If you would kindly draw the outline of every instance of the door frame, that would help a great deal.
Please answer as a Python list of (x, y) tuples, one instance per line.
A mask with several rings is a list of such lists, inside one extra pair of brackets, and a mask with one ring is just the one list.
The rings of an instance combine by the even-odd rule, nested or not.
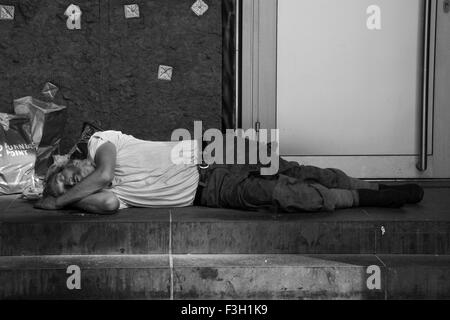
[(277, 65), (276, 61), (277, 55), (277, 12), (278, 4), (277, 0), (242, 0), (241, 57), (242, 64), (241, 73), (241, 121), (243, 129), (255, 128), (257, 122), (259, 122), (261, 128), (266, 128), (268, 129), (276, 127), (275, 117), (276, 105), (276, 83)]

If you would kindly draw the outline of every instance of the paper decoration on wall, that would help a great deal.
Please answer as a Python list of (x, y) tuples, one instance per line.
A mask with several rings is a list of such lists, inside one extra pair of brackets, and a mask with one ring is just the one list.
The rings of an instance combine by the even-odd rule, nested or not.
[(128, 5), (124, 5), (125, 16), (127, 19), (132, 18), (139, 18), (140, 16), (139, 9), (139, 5), (137, 4), (132, 4)]
[(173, 67), (169, 66), (161, 65), (159, 67), (158, 75), (158, 79), (160, 80), (171, 81), (173, 72)]
[(56, 95), (59, 89), (58, 87), (53, 84), (49, 82), (47, 82), (44, 86), (43, 91), (42, 89), (42, 94), (47, 97), (53, 99)]
[(191, 10), (198, 16), (200, 16), (204, 14), (208, 9), (209, 8), (207, 4), (202, 0), (198, 0), (191, 6)]
[(65, 15), (68, 16), (67, 23), (67, 28), (70, 30), (77, 30), (81, 29), (81, 17), (82, 13), (80, 8), (76, 5), (72, 4), (65, 10)]
[(4, 5), (0, 5), (0, 20), (13, 20), (14, 18), (14, 13), (15, 7), (13, 6)]

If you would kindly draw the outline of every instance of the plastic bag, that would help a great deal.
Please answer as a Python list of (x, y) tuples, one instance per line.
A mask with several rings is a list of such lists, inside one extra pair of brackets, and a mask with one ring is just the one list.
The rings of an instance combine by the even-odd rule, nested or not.
[(21, 193), (28, 186), (34, 182), (34, 167), (36, 159), (36, 147), (31, 138), (31, 130), (30, 121), (27, 116), (12, 115), (11, 114), (0, 114), (0, 194), (10, 194)]
[(58, 105), (54, 103), (44, 102), (29, 96), (14, 100), (14, 110), (17, 115), (26, 115), (30, 118), (31, 124), (31, 134), (32, 140), (37, 146), (37, 158), (35, 166), (35, 172), (38, 177), (45, 177), (47, 171), (53, 160), (51, 156), (59, 150), (59, 146), (63, 133), (66, 122), (66, 107)]
[(76, 143), (69, 152), (68, 154), (71, 159), (86, 159), (88, 155), (87, 146), (89, 140), (91, 136), (95, 133), (99, 131), (103, 131), (103, 129), (88, 122), (84, 122), (80, 136), (77, 142)]

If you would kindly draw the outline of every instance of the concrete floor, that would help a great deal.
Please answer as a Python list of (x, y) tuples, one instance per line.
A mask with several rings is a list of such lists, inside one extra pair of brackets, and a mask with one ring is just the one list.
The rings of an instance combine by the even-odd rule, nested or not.
[(450, 188), (431, 188), (426, 190), (424, 199), (419, 205), (407, 205), (400, 209), (378, 208), (355, 208), (336, 211), (332, 213), (313, 213), (281, 214), (253, 212), (196, 207), (157, 209), (141, 208), (134, 208), (122, 210), (117, 214), (110, 216), (93, 215), (74, 210), (47, 211), (34, 209), (31, 202), (21, 199), (19, 195), (6, 195), (0, 196), (0, 222), (34, 222), (57, 221), (98, 221), (121, 222), (154, 221), (169, 221), (171, 215), (173, 221), (228, 221), (276, 220), (285, 221), (350, 221), (450, 221)]

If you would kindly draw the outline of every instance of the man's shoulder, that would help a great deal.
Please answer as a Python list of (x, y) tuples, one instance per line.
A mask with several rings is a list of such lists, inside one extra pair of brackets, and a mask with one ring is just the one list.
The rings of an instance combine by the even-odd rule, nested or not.
[(109, 130), (106, 131), (99, 131), (93, 134), (89, 139), (87, 149), (88, 147), (88, 156), (91, 160), (95, 159), (96, 152), (103, 144), (108, 142), (113, 144), (118, 151), (123, 144), (125, 135), (121, 131)]
[(120, 131), (112, 130), (106, 130), (102, 131), (98, 131), (96, 132), (91, 136), (95, 136), (112, 135), (122, 135), (124, 134)]
[(100, 131), (96, 132), (90, 137), (89, 142), (90, 143), (94, 142), (96, 140), (103, 140), (113, 142), (113, 143), (119, 141), (125, 137), (127, 135), (124, 135), (121, 131), (111, 130), (107, 130), (105, 131)]

